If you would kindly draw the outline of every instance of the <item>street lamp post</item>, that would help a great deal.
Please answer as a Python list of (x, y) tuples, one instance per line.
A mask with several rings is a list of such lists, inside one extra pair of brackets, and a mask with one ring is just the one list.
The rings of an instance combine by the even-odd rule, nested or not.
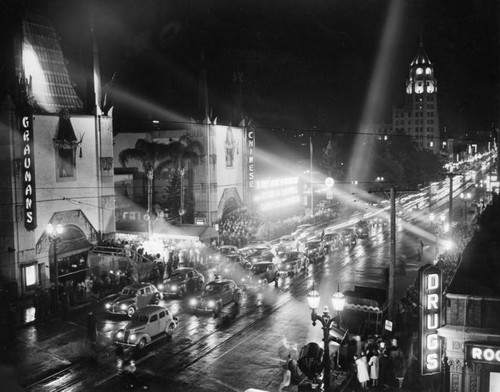
[(183, 217), (186, 212), (184, 206), (184, 179), (185, 171), (184, 169), (180, 169), (180, 211), (179, 209), (180, 222), (182, 225), (183, 221)]
[(149, 163), (147, 173), (147, 209), (148, 207), (147, 214), (147, 223), (148, 235), (148, 239), (151, 239), (152, 233), (152, 222), (151, 218), (152, 210), (152, 186), (154, 174), (153, 167), (152, 163)]
[[(324, 377), (323, 375), (324, 389), (326, 392), (330, 392), (331, 388), (330, 381), (330, 371), (331, 369), (329, 344), (330, 340), (330, 330), (335, 318), (331, 317), (327, 306), (325, 306), (322, 314), (318, 315), (315, 310), (319, 307), (320, 299), (320, 295), (313, 287), (312, 291), (308, 295), (308, 304), (311, 310), (311, 318), (313, 326), (315, 326), (317, 321), (321, 323), (323, 331), (323, 341), (324, 345), (323, 360)], [(343, 309), (345, 303), (345, 299), (342, 293), (338, 292), (332, 296), (332, 303), (335, 311), (336, 310), (339, 317), (338, 327), (340, 327), (340, 313)]]
[(59, 270), (57, 252), (57, 244), (61, 239), (60, 237), (64, 230), (63, 226), (60, 224), (54, 227), (52, 224), (48, 224), (46, 229), (48, 236), (49, 240), (53, 245), (54, 264), (55, 276), (54, 275), (55, 285), (54, 291), (55, 299), (55, 308), (57, 309), (58, 305), (59, 295)]

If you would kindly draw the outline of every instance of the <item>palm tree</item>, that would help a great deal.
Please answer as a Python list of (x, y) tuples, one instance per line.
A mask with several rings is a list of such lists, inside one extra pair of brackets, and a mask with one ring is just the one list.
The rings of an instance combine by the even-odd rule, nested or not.
[[(150, 216), (152, 209), (152, 186), (155, 175), (159, 175), (164, 170), (169, 167), (173, 167), (183, 173), (186, 164), (194, 163), (198, 163), (199, 159), (203, 152), (203, 145), (198, 141), (188, 135), (184, 135), (178, 141), (174, 141), (168, 144), (142, 139), (138, 139), (134, 148), (125, 149), (119, 153), (119, 160), (121, 165), (125, 167), (129, 160), (135, 159), (141, 162), (147, 179), (148, 201), (148, 213)], [(148, 229), (149, 234), (151, 234), (151, 220), (149, 220)]]
[(180, 139), (169, 144), (171, 154), (169, 158), (158, 164), (157, 168), (160, 172), (169, 167), (173, 167), (180, 176), (180, 198), (179, 219), (182, 224), (183, 220), (183, 217), (186, 213), (184, 202), (185, 199), (184, 194), (184, 176), (186, 172), (191, 176), (189, 183), (190, 185), (190, 196), (192, 196), (192, 170), (190, 170), (193, 164), (198, 164), (200, 159), (204, 152), (203, 144), (189, 135), (183, 135)]

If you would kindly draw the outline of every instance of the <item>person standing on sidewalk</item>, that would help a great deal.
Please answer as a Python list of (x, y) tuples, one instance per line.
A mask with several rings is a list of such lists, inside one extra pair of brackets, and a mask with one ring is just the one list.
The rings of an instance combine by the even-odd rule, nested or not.
[(17, 307), (14, 302), (10, 301), (8, 305), (7, 312), (7, 318), (8, 336), (8, 340), (10, 344), (14, 344), (16, 336), (17, 320), (19, 316), (18, 317), (17, 311)]
[(95, 345), (97, 341), (97, 319), (92, 310), (88, 312), (87, 321), (87, 336), (89, 340), (89, 342), (93, 345)]

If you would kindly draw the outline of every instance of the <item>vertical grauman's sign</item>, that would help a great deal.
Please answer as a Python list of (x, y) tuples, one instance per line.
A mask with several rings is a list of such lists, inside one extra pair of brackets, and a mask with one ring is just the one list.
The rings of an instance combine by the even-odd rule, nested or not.
[(25, 228), (29, 231), (33, 231), (37, 227), (36, 216), (36, 203), (35, 180), (34, 150), (33, 135), (33, 129), (32, 116), (22, 116), (21, 121), (22, 145), (23, 150), (22, 165), (23, 187), (24, 214)]
[(441, 372), (441, 344), (437, 329), (441, 326), (442, 318), (442, 276), (441, 271), (437, 266), (430, 265), (419, 270), (420, 286), (420, 341), (421, 375), (429, 375)]
[(255, 140), (254, 131), (249, 129), (248, 134), (247, 140), (248, 154), (248, 182), (249, 188), (254, 188), (255, 186), (255, 169), (254, 164), (255, 144)]

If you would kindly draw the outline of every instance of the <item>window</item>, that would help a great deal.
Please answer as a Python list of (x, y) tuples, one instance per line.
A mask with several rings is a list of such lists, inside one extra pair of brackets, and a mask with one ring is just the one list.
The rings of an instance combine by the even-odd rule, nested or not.
[(76, 148), (70, 147), (61, 146), (57, 146), (57, 179), (75, 179)]
[(162, 310), (159, 314), (159, 317), (160, 319), (165, 317), (166, 315), (167, 314), (163, 311)]
[(25, 283), (26, 287), (34, 286), (37, 282), (37, 275), (36, 277), (37, 268), (36, 264), (34, 264), (29, 266), (25, 267)]
[(152, 315), (150, 319), (150, 322), (153, 322), (158, 320), (158, 315), (156, 314), (154, 315)]

